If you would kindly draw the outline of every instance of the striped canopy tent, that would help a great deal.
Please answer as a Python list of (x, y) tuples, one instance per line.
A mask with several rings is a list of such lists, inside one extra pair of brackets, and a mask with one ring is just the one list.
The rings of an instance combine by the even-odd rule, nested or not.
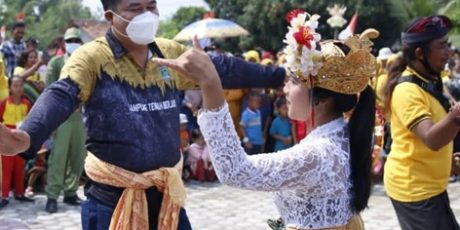
[(174, 40), (179, 41), (185, 41), (190, 40), (196, 35), (198, 39), (209, 38), (224, 38), (231, 37), (246, 36), (250, 33), (242, 27), (232, 21), (221, 19), (212, 18), (208, 18), (193, 23), (187, 26), (175, 36)]

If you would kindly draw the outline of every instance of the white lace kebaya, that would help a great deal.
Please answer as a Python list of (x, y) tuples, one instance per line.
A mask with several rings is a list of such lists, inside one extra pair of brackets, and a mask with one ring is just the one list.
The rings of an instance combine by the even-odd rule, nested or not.
[(239, 138), (235, 130), (227, 104), (225, 104), (218, 112), (202, 111), (197, 119), (209, 148), (212, 161), (220, 181), (228, 185), (245, 189), (274, 192), (274, 201), (287, 227), (303, 229), (318, 229), (342, 226), (346, 224), (353, 214), (350, 207), (351, 191), (349, 152), (349, 135), (346, 121), (338, 119), (316, 128), (303, 140), (298, 144), (288, 149), (274, 153), (248, 156), (241, 146)]

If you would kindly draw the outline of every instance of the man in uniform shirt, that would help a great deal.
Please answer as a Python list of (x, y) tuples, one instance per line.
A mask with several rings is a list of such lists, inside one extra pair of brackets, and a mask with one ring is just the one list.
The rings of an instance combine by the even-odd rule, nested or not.
[[(61, 73), (61, 79), (49, 87), (42, 95), (21, 128), (25, 132), (12, 132), (0, 126), (0, 138), (5, 141), (0, 144), (0, 152), (15, 153), (28, 149), (22, 156), (27, 156), (35, 151), (51, 133), (55, 129), (81, 104), (83, 105), (83, 116), (88, 138), (87, 143), (88, 156), (85, 165), (85, 170), (90, 179), (84, 188), (88, 199), (82, 205), (82, 229), (139, 229), (191, 229), (183, 204), (185, 197), (185, 190), (180, 177), (182, 159), (179, 149), (179, 108), (177, 101), (180, 90), (197, 88), (195, 84), (176, 73), (154, 63), (148, 60), (155, 57), (164, 58), (176, 58), (184, 53), (193, 51), (175, 42), (164, 39), (154, 39), (159, 22), (157, 5), (155, 0), (102, 0), (106, 18), (111, 24), (111, 28), (104, 37), (84, 45), (75, 52), (66, 63)], [(284, 69), (264, 67), (237, 59), (224, 56), (211, 56), (225, 88), (278, 88), (283, 84), (286, 73)]]

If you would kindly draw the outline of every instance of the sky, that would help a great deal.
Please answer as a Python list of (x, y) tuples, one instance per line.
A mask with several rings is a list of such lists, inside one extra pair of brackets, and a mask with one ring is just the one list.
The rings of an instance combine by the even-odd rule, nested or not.
[[(170, 18), (180, 7), (195, 6), (202, 6), (206, 8), (209, 8), (206, 3), (202, 0), (157, 0), (157, 6), (160, 12), (160, 19), (163, 20)], [(101, 18), (102, 16), (102, 11), (103, 13), (102, 6), (100, 0), (83, 0), (83, 5), (87, 6), (96, 14), (100, 14)]]

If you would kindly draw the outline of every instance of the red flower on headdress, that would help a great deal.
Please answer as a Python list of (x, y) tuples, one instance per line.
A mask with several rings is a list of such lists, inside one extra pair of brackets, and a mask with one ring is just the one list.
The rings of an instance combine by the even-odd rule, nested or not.
[(310, 49), (312, 48), (311, 43), (314, 39), (314, 38), (313, 34), (311, 34), (309, 29), (305, 27), (301, 27), (298, 32), (294, 33), (294, 35), (293, 35), (296, 41), (299, 45), (304, 45), (308, 48)]
[(300, 9), (296, 9), (292, 11), (287, 14), (285, 19), (286, 19), (288, 23), (291, 23), (292, 19), (297, 17), (300, 13), (301, 14), (305, 13), (305, 11)]

